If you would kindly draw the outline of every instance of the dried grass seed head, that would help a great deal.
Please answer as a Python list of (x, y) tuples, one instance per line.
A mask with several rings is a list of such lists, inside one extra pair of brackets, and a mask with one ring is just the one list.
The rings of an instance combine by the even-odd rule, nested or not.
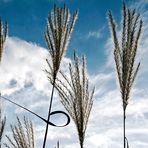
[(2, 59), (3, 47), (4, 49), (4, 44), (6, 40), (8, 29), (7, 21), (3, 27), (3, 24), (0, 17), (0, 63)]
[(13, 138), (10, 138), (7, 134), (6, 136), (9, 143), (4, 143), (5, 147), (9, 148), (9, 147), (13, 148), (11, 147), (18, 148), (35, 148), (35, 144), (34, 135), (33, 125), (32, 122), (25, 117), (24, 118), (23, 123), (17, 116), (17, 125), (11, 125), (11, 129), (13, 136)]
[(140, 61), (136, 66), (135, 64), (137, 51), (139, 38), (141, 33), (142, 25), (142, 21), (139, 14), (137, 14), (135, 9), (133, 10), (129, 9), (125, 4), (123, 4), (123, 8), (122, 25), (122, 37), (120, 43), (120, 44), (117, 36), (117, 32), (116, 25), (112, 16), (112, 14), (110, 10), (108, 15), (111, 28), (112, 35), (114, 44), (114, 59), (116, 64), (116, 68), (120, 86), (124, 110), (125, 110), (128, 104), (129, 97), (131, 89), (140, 66)]
[[(92, 108), (93, 102), (93, 100), (94, 88), (91, 92), (89, 89), (89, 83), (86, 72), (86, 58), (83, 56), (81, 60), (79, 58), (76, 54), (75, 52), (74, 54), (74, 58), (72, 62), (72, 63), (69, 64), (69, 69), (70, 79), (62, 72), (60, 70), (61, 77), (62, 75), (63, 80), (57, 78), (56, 80), (56, 84), (55, 86), (59, 93), (61, 100), (61, 101), (65, 108), (68, 112), (72, 118), (76, 126), (78, 132), (80, 144), (83, 145), (84, 139), (89, 117)], [(52, 77), (53, 76), (49, 75), (49, 80), (52, 84), (53, 80)]]
[(77, 18), (78, 13), (76, 10), (71, 18), (70, 16), (70, 13), (68, 8), (65, 5), (64, 8), (61, 8), (54, 6), (54, 8), (48, 16), (47, 25), (45, 33), (45, 37), (49, 52), (50, 58), (51, 58), (51, 62), (50, 62), (47, 60), (50, 71), (52, 74), (54, 78), (59, 69), (62, 58), (67, 48), (71, 35), (75, 22)]

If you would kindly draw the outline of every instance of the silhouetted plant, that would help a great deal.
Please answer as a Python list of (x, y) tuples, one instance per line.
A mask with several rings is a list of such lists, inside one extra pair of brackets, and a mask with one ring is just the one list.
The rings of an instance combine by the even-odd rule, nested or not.
[[(1, 63), (3, 50), (4, 48), (4, 44), (6, 40), (7, 34), (7, 30), (8, 26), (7, 28), (7, 22), (3, 28), (3, 24), (0, 18), (0, 65)], [(6, 122), (6, 118), (5, 116), (2, 120), (2, 112), (1, 97), (1, 91), (0, 94), (0, 146), (1, 148), (1, 144), (3, 135), (4, 129)]]
[(11, 129), (13, 136), (13, 138), (10, 138), (7, 134), (6, 136), (10, 144), (4, 143), (5, 147), (10, 148), (35, 148), (34, 133), (33, 125), (32, 122), (25, 117), (24, 118), (23, 123), (17, 116), (17, 125), (11, 125)]
[(140, 15), (136, 13), (136, 10), (130, 10), (124, 3), (123, 5), (123, 9), (122, 34), (121, 45), (120, 45), (117, 35), (116, 25), (112, 16), (111, 12), (109, 10), (108, 18), (109, 16), (109, 21), (111, 26), (112, 36), (114, 44), (114, 58), (116, 65), (117, 74), (118, 76), (121, 93), (123, 106), (123, 123), (124, 143), (124, 148), (126, 147), (126, 143), (127, 143), (127, 147), (129, 147), (128, 144), (128, 140), (127, 140), (125, 131), (126, 129), (125, 125), (126, 115), (126, 110), (130, 96), (131, 89), (135, 80), (137, 74), (140, 66), (140, 64), (139, 62), (135, 68), (135, 60), (137, 52), (138, 43), (141, 32), (142, 26), (142, 20), (139, 19)]
[[(69, 64), (69, 68), (70, 78), (69, 80), (65, 74), (64, 76), (64, 73), (60, 71), (61, 76), (62, 76), (65, 81), (61, 81), (61, 80), (57, 78), (55, 86), (59, 93), (61, 100), (61, 101), (65, 108), (68, 112), (72, 118), (76, 126), (78, 133), (80, 145), (81, 148), (83, 148), (85, 135), (86, 130), (89, 117), (91, 109), (92, 110), (94, 89), (93, 89), (91, 93), (89, 90), (89, 84), (88, 79), (86, 75), (86, 64), (85, 57), (82, 57), (82, 64), (80, 64), (80, 61), (76, 54), (74, 52), (74, 58), (72, 64)], [(53, 74), (48, 71), (45, 72), (47, 72), (49, 81), (53, 84), (54, 81), (53, 80), (52, 75)]]
[[(61, 61), (67, 48), (69, 41), (77, 16), (77, 11), (75, 11), (75, 12), (71, 19), (70, 18), (70, 13), (68, 8), (64, 6), (64, 8), (61, 8), (54, 6), (54, 8), (48, 16), (47, 25), (45, 33), (45, 37), (47, 45), (49, 50), (49, 54), (50, 60), (46, 60), (50, 69), (51, 74), (53, 79), (53, 85), (52, 89), (50, 102), (49, 106), (47, 122), (50, 120), (50, 116), (53, 98), (55, 83), (56, 78), (59, 70)], [(47, 123), (46, 128), (43, 145), (43, 148), (45, 148), (46, 141), (47, 137), (48, 129), (48, 123)]]
[[(52, 89), (50, 102), (49, 107), (47, 120), (46, 120), (37, 114), (26, 108), (8, 99), (0, 94), (0, 97), (22, 108), (46, 122), (46, 127), (43, 145), (43, 148), (45, 148), (49, 124), (55, 126), (57, 126), (50, 122), (50, 116), (57, 113), (65, 113), (61, 111), (57, 111), (51, 112), (54, 90), (56, 88), (59, 94), (61, 101), (65, 108), (68, 112), (75, 123), (78, 134), (79, 139), (80, 147), (83, 148), (84, 146), (85, 135), (88, 123), (89, 118), (93, 103), (94, 88), (90, 92), (86, 68), (86, 60), (83, 55), (81, 61), (74, 51), (74, 57), (72, 63), (69, 64), (69, 78), (60, 70), (60, 65), (63, 57), (68, 45), (71, 35), (77, 16), (77, 11), (75, 11), (71, 19), (69, 9), (65, 6), (61, 8), (54, 6), (54, 8), (49, 15), (47, 21), (47, 25), (45, 33), (45, 38), (49, 51), (49, 59), (46, 59), (49, 69), (50, 70), (45, 70), (48, 76), (49, 81), (52, 85)], [(140, 66), (140, 62), (135, 67), (135, 61), (139, 39), (141, 33), (142, 25), (142, 20), (139, 19), (140, 15), (136, 13), (135, 9), (131, 10), (123, 3), (123, 12), (122, 33), (122, 37), (120, 42), (117, 35), (116, 25), (110, 10), (108, 15), (111, 28), (112, 36), (114, 44), (114, 56), (121, 94), (123, 106), (123, 126), (124, 148), (129, 147), (127, 138), (126, 137), (126, 110), (130, 96), (130, 92), (138, 72)], [(34, 135), (33, 127), (32, 122), (25, 117), (22, 123), (17, 116), (17, 125), (11, 126), (12, 136), (13, 136), (12, 140), (7, 134), (6, 136), (9, 143), (4, 143), (5, 147), (10, 148), (35, 148)], [(2, 22), (0, 19), (0, 61), (1, 63), (4, 44), (7, 34), (7, 22), (3, 28)], [(1, 141), (6, 121), (6, 116), (2, 120), (1, 105), (0, 107), (0, 148), (1, 146)], [(59, 148), (59, 142), (57, 142), (56, 148)], [(57, 77), (58, 72), (62, 79), (59, 77)]]

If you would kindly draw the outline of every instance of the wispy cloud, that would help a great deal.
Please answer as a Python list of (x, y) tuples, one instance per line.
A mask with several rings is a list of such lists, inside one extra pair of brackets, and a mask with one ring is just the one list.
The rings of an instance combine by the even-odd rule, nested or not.
[(100, 28), (102, 29), (95, 30), (91, 30), (84, 34), (81, 34), (81, 32), (79, 38), (84, 40), (93, 39), (99, 39), (103, 37), (103, 33), (102, 33), (104, 29), (104, 27)]
[(92, 38), (101, 38), (101, 30), (96, 30), (98, 31), (89, 31), (86, 37), (87, 39)]
[[(46, 59), (48, 55), (47, 50), (33, 43), (30, 43), (17, 38), (9, 37), (7, 41), (3, 59), (0, 71), (0, 89), (2, 93), (13, 99), (17, 102), (27, 107), (45, 117), (47, 114), (47, 108), (51, 89), (45, 73), (43, 71), (46, 67), (45, 57)], [(110, 39), (107, 40), (107, 57), (106, 66), (104, 66), (104, 72), (95, 76), (89, 76), (92, 84), (96, 86), (94, 105), (90, 116), (90, 120), (86, 134), (86, 142), (84, 146), (96, 148), (100, 147), (103, 148), (122, 148), (122, 106), (120, 93), (116, 86), (116, 78), (113, 67), (112, 44)], [(148, 18), (147, 11), (143, 11), (142, 14), (144, 22), (143, 35), (138, 51), (142, 60), (142, 64), (137, 82), (133, 90), (127, 111), (127, 135), (130, 140), (130, 147), (139, 148), (147, 148), (148, 144), (147, 140), (148, 134), (147, 130), (148, 120), (148, 106), (147, 108), (148, 100), (148, 89), (147, 77), (148, 73), (147, 66), (148, 53), (147, 49), (148, 45), (147, 35), (148, 23)], [(69, 148), (74, 148), (78, 147), (77, 134), (73, 121), (71, 124), (64, 128), (58, 128), (50, 127), (48, 138), (48, 147), (53, 147), (58, 139), (60, 140), (62, 147)], [(7, 119), (7, 126), (14, 121), (14, 117), (16, 114), (29, 116), (27, 113), (10, 104), (5, 103)], [(30, 116), (35, 125), (36, 130), (37, 148), (41, 148), (44, 129), (44, 123), (33, 116)], [(59, 100), (58, 94), (56, 92), (54, 99), (53, 110), (59, 109), (64, 110), (64, 109)], [(67, 73), (66, 66), (70, 59), (65, 58), (61, 68)], [(99, 37), (100, 33), (93, 32), (88, 33), (89, 37)], [(57, 122), (57, 117), (62, 123), (64, 118), (59, 116), (51, 119)]]

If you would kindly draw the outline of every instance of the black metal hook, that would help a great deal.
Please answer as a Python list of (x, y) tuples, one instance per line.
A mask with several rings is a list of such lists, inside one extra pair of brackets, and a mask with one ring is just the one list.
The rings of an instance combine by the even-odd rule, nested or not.
[(28, 109), (19, 104), (14, 102), (7, 98), (3, 96), (2, 97), (0, 93), (0, 97), (5, 100), (13, 104), (14, 104), (19, 107), (23, 109), (36, 116), (42, 120), (43, 121), (47, 123), (52, 126), (59, 127), (63, 127), (67, 126), (70, 122), (70, 118), (68, 114), (66, 112), (62, 111), (54, 111), (50, 113), (50, 116), (57, 114), (62, 114), (66, 116), (67, 118), (67, 122), (63, 125), (58, 125), (53, 123), (49, 121), (48, 121), (39, 115)]

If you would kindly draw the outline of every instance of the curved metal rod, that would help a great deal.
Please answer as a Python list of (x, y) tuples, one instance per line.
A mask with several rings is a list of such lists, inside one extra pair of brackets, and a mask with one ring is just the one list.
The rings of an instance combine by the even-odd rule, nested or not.
[[(68, 114), (66, 112), (62, 111), (54, 111), (50, 113), (50, 117), (52, 115), (58, 114), (62, 114), (66, 116), (67, 118), (67, 123), (66, 123), (63, 125), (57, 125), (50, 122), (50, 126), (52, 123), (52, 126), (61, 127), (67, 126), (70, 122), (70, 118)], [(48, 122), (47, 121), (47, 123), (48, 123)]]
[(50, 113), (50, 116), (57, 114), (62, 114), (66, 116), (67, 118), (67, 122), (63, 125), (58, 125), (51, 122), (45, 119), (39, 115), (30, 110), (26, 108), (21, 105), (18, 104), (3, 96), (2, 97), (0, 93), (0, 97), (5, 100), (13, 104), (14, 104), (19, 107), (23, 109), (36, 116), (42, 120), (43, 121), (52, 126), (59, 127), (63, 127), (67, 126), (70, 122), (70, 118), (68, 114), (66, 112), (62, 111), (54, 111)]

